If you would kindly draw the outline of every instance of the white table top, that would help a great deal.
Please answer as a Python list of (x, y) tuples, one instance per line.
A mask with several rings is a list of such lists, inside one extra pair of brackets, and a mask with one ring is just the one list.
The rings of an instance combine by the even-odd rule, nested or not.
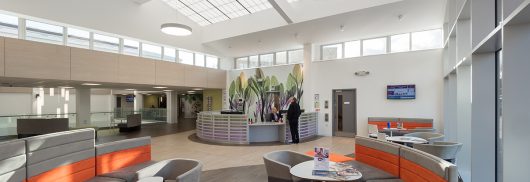
[[(312, 174), (314, 167), (314, 161), (312, 160), (310, 161), (306, 161), (294, 166), (290, 169), (290, 173), (295, 176), (300, 178), (313, 180), (318, 181), (342, 181), (340, 180), (323, 176), (315, 176)], [(349, 176), (347, 181), (351, 181), (359, 179), (362, 177), (362, 174), (355, 176)], [(335, 162), (330, 162), (330, 166), (335, 164)]]
[(383, 128), (383, 130), (407, 130), (409, 129), (403, 128)]
[(388, 141), (404, 143), (414, 143), (419, 144), (428, 143), (428, 141), (424, 139), (416, 137), (406, 136), (395, 136), (391, 137), (388, 137), (386, 138)]

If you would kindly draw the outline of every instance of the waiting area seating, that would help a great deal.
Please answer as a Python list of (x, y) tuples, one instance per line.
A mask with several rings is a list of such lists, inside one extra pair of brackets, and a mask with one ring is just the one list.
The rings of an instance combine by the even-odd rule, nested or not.
[[(416, 182), (420, 181), (449, 182), (458, 182), (458, 176), (457, 166), (438, 157), (422, 151), (402, 145), (361, 136), (355, 137), (355, 160), (346, 162), (362, 173), (362, 177), (359, 181), (376, 182)], [(291, 167), (303, 162), (312, 160), (314, 158), (290, 151), (276, 151), (264, 155), (264, 159), (267, 171), (269, 177), (269, 181), (296, 181), (300, 180), (290, 174)]]
[(45, 134), (57, 132), (68, 131), (69, 129), (69, 123), (68, 118), (33, 118), (31, 119), (17, 119), (17, 130), (18, 138), (21, 138)]
[(307, 161), (314, 159), (311, 157), (297, 152), (284, 150), (285, 151), (276, 151), (265, 154), (263, 158), (268, 176), (268, 182), (282, 182), (301, 181), (297, 178), (295, 176), (291, 175), (290, 171), (291, 167), (292, 167), (298, 164)]
[[(370, 136), (375, 138), (377, 135), (376, 133), (382, 132), (388, 135), (397, 136), (401, 136), (409, 133), (418, 132), (435, 132), (435, 129), (433, 127), (433, 119), (421, 118), (404, 118), (382, 117), (368, 117), (368, 128)], [(389, 122), (391, 128), (397, 128), (398, 124), (402, 124), (401, 129), (393, 131), (387, 130), (383, 130), (388, 127)], [(377, 132), (374, 134), (373, 132)]]
[(423, 132), (416, 132), (412, 133), (406, 134), (403, 136), (408, 136), (421, 138), (426, 140), (430, 143), (432, 143), (436, 141), (441, 141), (445, 137), (444, 135), (439, 133)]
[(420, 150), (448, 161), (454, 163), (455, 163), (456, 157), (458, 153), (461, 149), (463, 145), (462, 143), (452, 142), (434, 142), (431, 144), (413, 144), (413, 148), (416, 149)]
[(146, 137), (123, 140), (99, 145), (95, 145), (95, 129), (81, 129), (36, 136), (0, 143), (0, 177), (0, 181), (26, 181), (30, 182), (55, 181), (71, 181), (116, 182), (121, 181), (125, 182), (142, 180), (143, 178), (154, 177), (160, 181), (169, 180), (191, 182), (198, 182), (202, 166), (199, 161), (184, 159), (174, 159), (157, 162), (151, 160), (151, 144), (150, 137)]

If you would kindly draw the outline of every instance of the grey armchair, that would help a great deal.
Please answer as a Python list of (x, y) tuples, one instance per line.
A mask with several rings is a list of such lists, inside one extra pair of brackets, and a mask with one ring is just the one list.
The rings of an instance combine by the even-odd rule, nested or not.
[(413, 144), (413, 148), (420, 150), (438, 157), (453, 163), (455, 162), (457, 153), (460, 151), (463, 145), (462, 143), (450, 142), (435, 142), (432, 144)]
[(176, 159), (171, 159), (158, 162), (152, 165), (141, 170), (136, 173), (139, 180), (140, 179), (150, 177), (161, 177), (168, 181), (174, 180), (176, 182), (200, 182), (200, 176), (202, 168), (202, 165), (200, 161), (189, 159)]
[(285, 151), (276, 151), (265, 154), (263, 157), (267, 173), (269, 182), (286, 182), (301, 181), (301, 180), (291, 175), (290, 171), (291, 167), (306, 161), (313, 160), (313, 158), (311, 157), (297, 152), (284, 150)]
[(410, 133), (403, 135), (405, 136), (409, 136), (421, 138), (426, 140), (431, 144), (436, 141), (440, 141), (443, 140), (444, 136), (443, 134), (427, 132), (413, 132), (415, 133)]

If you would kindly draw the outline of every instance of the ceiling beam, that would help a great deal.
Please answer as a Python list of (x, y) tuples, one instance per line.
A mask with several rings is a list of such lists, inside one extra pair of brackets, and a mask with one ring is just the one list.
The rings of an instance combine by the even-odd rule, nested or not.
[(292, 24), (293, 22), (290, 18), (284, 11), (276, 2), (275, 0), (268, 0), (269, 2), (272, 6), (280, 15), (288, 24)]

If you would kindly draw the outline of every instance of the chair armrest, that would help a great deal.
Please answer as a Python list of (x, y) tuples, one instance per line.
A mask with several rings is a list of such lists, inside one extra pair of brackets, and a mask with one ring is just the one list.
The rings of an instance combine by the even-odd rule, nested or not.
[(199, 161), (188, 159), (170, 159), (162, 161), (156, 163), (137, 172), (138, 179), (155, 176), (163, 177), (166, 180), (171, 180), (175, 179), (178, 182), (197, 182), (200, 180), (200, 176), (202, 167), (202, 165)]

